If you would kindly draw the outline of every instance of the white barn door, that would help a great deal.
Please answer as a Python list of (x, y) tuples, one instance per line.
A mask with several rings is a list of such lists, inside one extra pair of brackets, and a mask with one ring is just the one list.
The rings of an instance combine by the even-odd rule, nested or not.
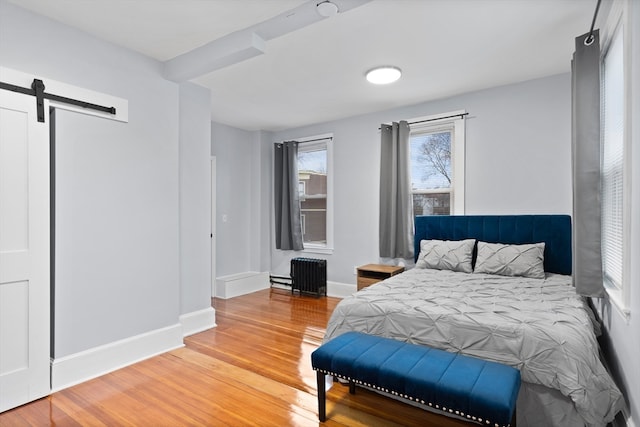
[(35, 97), (0, 90), (0, 412), (50, 394), (50, 240), (49, 135), (49, 124), (37, 122)]

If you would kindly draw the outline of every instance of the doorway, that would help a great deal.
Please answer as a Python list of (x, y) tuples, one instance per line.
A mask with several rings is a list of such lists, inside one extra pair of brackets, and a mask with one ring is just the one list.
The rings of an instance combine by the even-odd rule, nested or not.
[(212, 156), (210, 161), (211, 167), (210, 166), (211, 174), (211, 296), (213, 299), (216, 295), (216, 157)]

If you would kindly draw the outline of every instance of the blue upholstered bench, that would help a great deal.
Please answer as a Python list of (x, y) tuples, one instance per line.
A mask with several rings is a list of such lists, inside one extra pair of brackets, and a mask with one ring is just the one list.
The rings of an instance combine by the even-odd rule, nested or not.
[(355, 384), (366, 386), (409, 401), (426, 409), (485, 425), (500, 427), (509, 426), (515, 418), (515, 407), (521, 380), (519, 371), (512, 367), (463, 355), (357, 332), (348, 332), (325, 343), (313, 352), (311, 356), (313, 369), (317, 371), (319, 421), (326, 421), (326, 401), (325, 378), (327, 374), (349, 381), (350, 392), (355, 394)]

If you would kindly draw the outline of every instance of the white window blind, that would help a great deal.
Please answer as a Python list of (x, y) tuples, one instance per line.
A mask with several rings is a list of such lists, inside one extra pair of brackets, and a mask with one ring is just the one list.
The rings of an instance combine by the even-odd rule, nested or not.
[(603, 92), (602, 112), (603, 118), (602, 141), (602, 251), (605, 284), (621, 289), (623, 281), (623, 196), (624, 174), (624, 100), (623, 35), (620, 27), (615, 35), (603, 60)]

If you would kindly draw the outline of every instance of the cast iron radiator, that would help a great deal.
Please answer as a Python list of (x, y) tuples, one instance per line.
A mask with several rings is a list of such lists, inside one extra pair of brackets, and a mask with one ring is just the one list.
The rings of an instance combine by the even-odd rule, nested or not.
[(325, 259), (301, 258), (291, 258), (290, 274), (292, 282), (292, 293), (297, 290), (301, 293), (315, 294), (317, 296), (326, 295), (327, 286), (326, 263)]

